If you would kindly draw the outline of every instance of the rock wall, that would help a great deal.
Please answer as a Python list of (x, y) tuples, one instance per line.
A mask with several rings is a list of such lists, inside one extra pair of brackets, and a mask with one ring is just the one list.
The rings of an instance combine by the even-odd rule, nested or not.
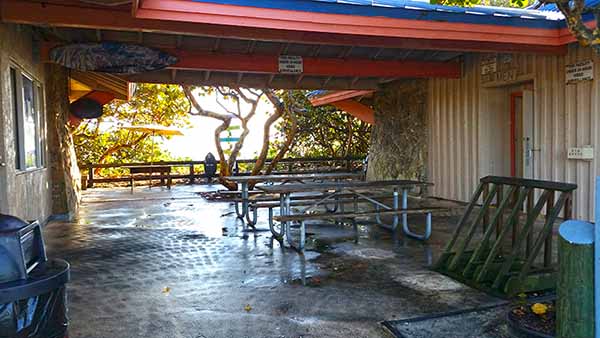
[(64, 215), (70, 218), (76, 213), (79, 207), (81, 188), (80, 172), (77, 164), (77, 160), (72, 137), (67, 125), (69, 113), (68, 86), (68, 72), (64, 67), (54, 64), (47, 64), (45, 69), (46, 79), (46, 108), (48, 120), (48, 129), (49, 167), (51, 174), (51, 182), (53, 202), (52, 211), (54, 215)]
[(372, 131), (367, 180), (401, 179), (413, 179), (426, 180), (427, 146), (428, 135), (427, 130), (426, 112), (427, 94), (427, 80), (410, 80), (397, 81), (387, 85), (375, 94), (373, 101), (375, 113), (375, 124)]

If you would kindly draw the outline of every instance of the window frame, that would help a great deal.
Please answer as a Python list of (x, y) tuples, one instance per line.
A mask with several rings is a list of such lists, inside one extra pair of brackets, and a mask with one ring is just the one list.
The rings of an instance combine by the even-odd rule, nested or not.
[[(9, 73), (11, 85), (11, 97), (14, 122), (15, 169), (19, 172), (30, 172), (46, 168), (46, 127), (44, 91), (43, 83), (37, 79), (17, 64), (11, 62), (9, 65)], [(25, 114), (24, 109), (25, 105), (24, 96), (24, 77), (32, 82), (32, 88), (35, 130), (34, 137), (36, 152), (35, 165), (28, 167), (26, 162), (25, 143)]]

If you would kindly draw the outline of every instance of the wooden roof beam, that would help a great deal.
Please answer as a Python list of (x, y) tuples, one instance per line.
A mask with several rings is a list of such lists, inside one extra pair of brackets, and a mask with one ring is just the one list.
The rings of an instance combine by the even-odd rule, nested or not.
[[(429, 77), (446, 78), (459, 78), (461, 74), (461, 65), (457, 62), (443, 62), (406, 60), (398, 61), (349, 58), (349, 59), (303, 57), (303, 76), (350, 77), (408, 77), (425, 78)], [(169, 68), (192, 70), (206, 70), (228, 72), (258, 73), (275, 74), (279, 73), (279, 55), (269, 55), (195, 52), (186, 51), (166, 50), (179, 58), (179, 62)]]

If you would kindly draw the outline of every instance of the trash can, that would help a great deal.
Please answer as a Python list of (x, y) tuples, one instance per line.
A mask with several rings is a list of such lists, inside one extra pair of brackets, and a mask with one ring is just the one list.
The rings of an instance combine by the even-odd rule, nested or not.
[(212, 178), (214, 178), (216, 174), (217, 168), (217, 162), (213, 154), (209, 152), (206, 156), (205, 158), (204, 165), (204, 171), (208, 182), (211, 182)]
[(66, 338), (68, 325), (66, 294), (66, 284), (69, 280), (69, 265), (66, 261), (58, 259), (47, 260), (40, 222), (28, 223), (12, 216), (0, 214), (0, 338)]

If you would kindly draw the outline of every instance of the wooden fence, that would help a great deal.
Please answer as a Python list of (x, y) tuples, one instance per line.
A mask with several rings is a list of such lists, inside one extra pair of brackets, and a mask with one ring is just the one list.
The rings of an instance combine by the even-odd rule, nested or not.
[[(344, 158), (324, 157), (320, 158), (288, 158), (280, 160), (273, 171), (274, 174), (304, 173), (319, 172), (352, 171), (358, 171), (362, 170), (364, 157), (348, 157)], [(126, 168), (130, 166), (147, 166), (151, 163), (138, 163), (85, 164), (80, 164), (82, 175), (82, 187), (87, 188), (93, 188), (95, 184), (129, 182), (130, 177)], [(193, 184), (197, 180), (208, 179), (204, 169), (205, 161), (162, 161), (152, 163), (154, 165), (160, 165), (171, 166), (173, 171), (170, 175), (172, 179), (182, 179), (187, 180), (189, 184)], [(251, 171), (256, 161), (253, 159), (241, 159), (236, 161), (234, 168), (234, 175), (248, 175)], [(110, 175), (101, 172), (110, 170), (111, 169), (122, 169)], [(146, 180), (150, 178), (142, 176), (133, 178), (136, 180)], [(167, 177), (153, 176), (154, 179), (164, 179)], [(265, 167), (272, 161), (268, 159)], [(218, 174), (218, 163), (217, 165), (217, 176)]]

